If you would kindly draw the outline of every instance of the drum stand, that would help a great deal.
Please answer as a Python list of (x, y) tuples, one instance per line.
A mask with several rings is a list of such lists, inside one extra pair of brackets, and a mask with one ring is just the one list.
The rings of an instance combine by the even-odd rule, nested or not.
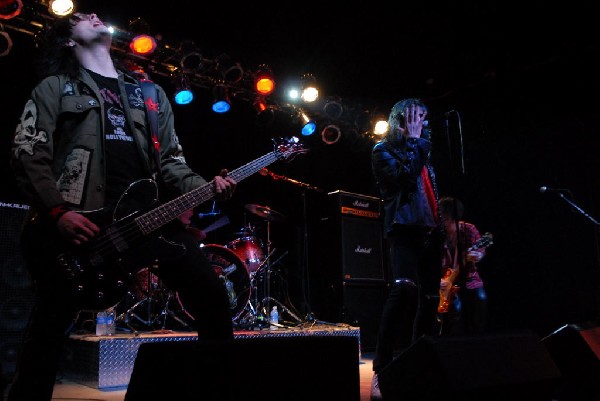
[(281, 302), (271, 296), (271, 282), (272, 266), (274, 266), (284, 257), (289, 253), (286, 250), (279, 258), (272, 263), (270, 259), (276, 250), (275, 248), (271, 249), (270, 228), (270, 221), (267, 219), (267, 257), (256, 271), (254, 275), (262, 274), (264, 275), (265, 289), (262, 300), (259, 302), (256, 294), (255, 299), (257, 307), (257, 312), (259, 315), (259, 323), (262, 319), (266, 327), (270, 327), (269, 317), (271, 312), (272, 303), (277, 305), (280, 313), (288, 313), (298, 324), (303, 321)]
[[(139, 334), (138, 330), (131, 324), (132, 319), (146, 327), (151, 331), (156, 329), (157, 323), (161, 323), (160, 329), (165, 330), (168, 316), (172, 318), (184, 327), (191, 330), (190, 326), (176, 315), (168, 306), (174, 297), (173, 292), (158, 285), (158, 290), (162, 294), (157, 297), (154, 296), (155, 290), (151, 287), (153, 286), (152, 277), (152, 272), (148, 268), (147, 285), (146, 290), (144, 294), (146, 297), (138, 301), (125, 311), (117, 316), (115, 322), (123, 322), (131, 332), (135, 335)], [(163, 302), (164, 306), (157, 314), (154, 308), (157, 302)], [(145, 311), (143, 315), (138, 314), (136, 311), (145, 305)], [(164, 298), (166, 292), (166, 301)]]
[(260, 307), (266, 298), (259, 300), (257, 277), (264, 272), (264, 277), (269, 278), (270, 272), (264, 268), (270, 260), (276, 249), (270, 250), (269, 244), (268, 247), (267, 257), (264, 259), (256, 270), (250, 274), (250, 287), (253, 294), (253, 299), (248, 299), (247, 306), (248, 314), (240, 316), (238, 325), (248, 328), (256, 328), (254, 327), (262, 328), (269, 327), (268, 314), (264, 307)]

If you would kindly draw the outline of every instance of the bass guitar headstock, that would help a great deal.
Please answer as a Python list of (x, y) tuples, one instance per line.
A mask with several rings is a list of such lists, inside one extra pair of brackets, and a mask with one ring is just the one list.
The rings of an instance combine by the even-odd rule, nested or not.
[(273, 143), (275, 148), (278, 153), (279, 158), (289, 161), (293, 160), (297, 155), (307, 153), (308, 151), (296, 136), (288, 138), (273, 138)]

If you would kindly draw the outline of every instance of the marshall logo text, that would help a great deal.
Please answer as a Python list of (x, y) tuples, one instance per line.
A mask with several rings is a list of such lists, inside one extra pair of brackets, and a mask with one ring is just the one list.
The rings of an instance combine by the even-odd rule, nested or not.
[(358, 244), (354, 251), (356, 253), (368, 254), (369, 256), (372, 252), (372, 249), (374, 248), (368, 248), (362, 247), (359, 245)]

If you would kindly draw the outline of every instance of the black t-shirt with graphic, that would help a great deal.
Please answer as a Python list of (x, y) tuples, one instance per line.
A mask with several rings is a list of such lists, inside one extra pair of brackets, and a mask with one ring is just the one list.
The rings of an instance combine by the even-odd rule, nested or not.
[[(98, 86), (104, 103), (106, 171), (106, 202), (108, 206), (114, 204), (131, 183), (140, 179), (149, 177), (139, 153), (125, 118), (125, 113), (119, 94), (118, 79), (105, 77), (89, 70), (88, 71)], [(126, 83), (127, 99), (131, 99), (137, 96), (141, 101), (131, 102), (129, 107), (143, 109), (143, 99), (135, 93), (137, 86)]]

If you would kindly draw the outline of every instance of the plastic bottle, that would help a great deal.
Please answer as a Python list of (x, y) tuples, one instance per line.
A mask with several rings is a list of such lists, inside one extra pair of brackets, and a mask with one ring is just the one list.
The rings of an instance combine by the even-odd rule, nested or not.
[(116, 331), (115, 322), (115, 312), (114, 307), (113, 307), (106, 310), (106, 330), (105, 334), (110, 336), (114, 335)]
[(104, 310), (97, 312), (96, 319), (96, 334), (97, 336), (101, 336), (106, 335), (106, 329), (107, 315), (105, 310)]
[(270, 318), (270, 328), (273, 330), (277, 330), (278, 328), (277, 324), (279, 323), (279, 316), (277, 306), (273, 306), (272, 310), (271, 310), (269, 318)]

